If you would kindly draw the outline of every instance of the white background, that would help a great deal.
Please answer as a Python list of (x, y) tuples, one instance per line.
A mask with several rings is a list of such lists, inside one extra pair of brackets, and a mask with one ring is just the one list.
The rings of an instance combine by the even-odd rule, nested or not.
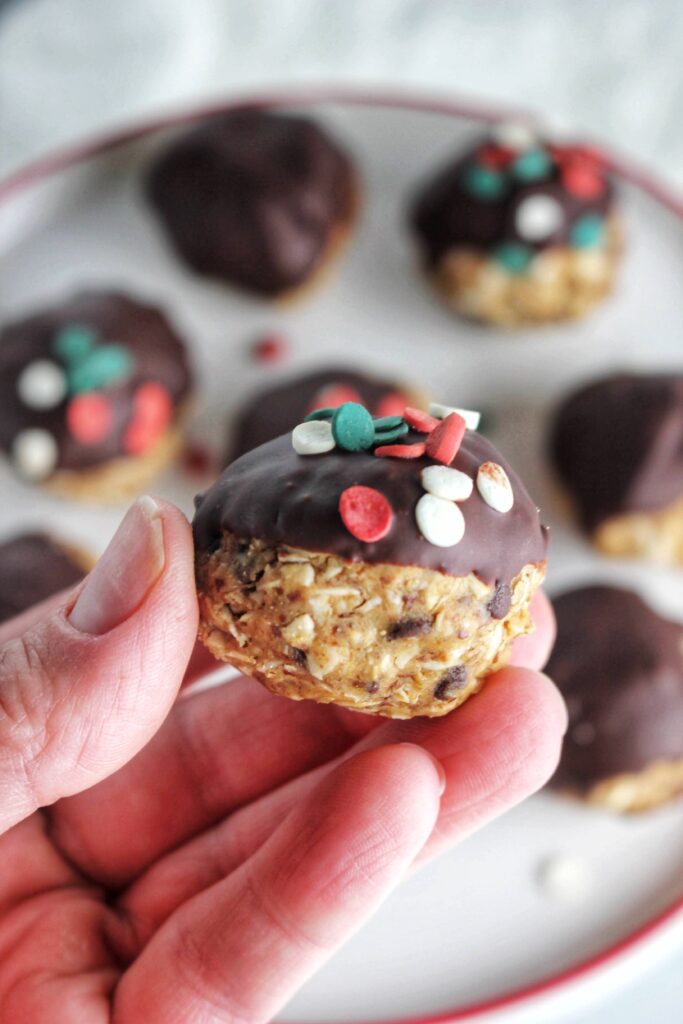
[[(55, 147), (146, 115), (219, 96), (288, 83), (323, 82), (472, 96), (543, 111), (559, 124), (601, 137), (655, 170), (665, 180), (683, 190), (683, 5), (674, 0), (183, 0), (0, 0), (0, 175)], [(683, 1018), (683, 953), (632, 985), (625, 976), (623, 993), (591, 1011), (562, 1016), (573, 1024), (678, 1024)], [(529, 1024), (544, 1024), (535, 1012)]]

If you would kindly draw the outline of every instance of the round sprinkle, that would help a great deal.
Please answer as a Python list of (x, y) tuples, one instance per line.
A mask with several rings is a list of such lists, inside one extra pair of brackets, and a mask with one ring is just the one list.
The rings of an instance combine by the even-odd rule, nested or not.
[(375, 437), (375, 430), (372, 416), (363, 406), (354, 402), (344, 402), (335, 412), (332, 419), (332, 434), (337, 445), (341, 448), (348, 451), (361, 451), (369, 449), (372, 445)]
[(518, 181), (527, 182), (537, 181), (547, 176), (552, 166), (551, 159), (544, 149), (537, 148), (526, 151), (519, 155), (512, 165), (511, 169), (514, 176)]
[(58, 452), (57, 444), (52, 434), (42, 429), (30, 428), (21, 431), (15, 438), (12, 447), (12, 457), (14, 464), (21, 475), (30, 480), (38, 481), (48, 477), (57, 464)]
[(70, 401), (66, 412), (67, 426), (72, 436), (81, 444), (88, 446), (97, 444), (104, 440), (110, 432), (113, 418), (111, 404), (107, 397), (100, 393), (95, 392), (76, 396)]
[(396, 415), (403, 416), (403, 411), (408, 401), (407, 395), (397, 392), (389, 392), (382, 397), (378, 403), (374, 411), (376, 416), (380, 417)]
[(173, 402), (170, 394), (158, 381), (147, 381), (136, 390), (133, 400), (133, 417), (124, 435), (124, 448), (129, 454), (138, 455), (150, 448), (166, 430), (173, 417)]
[(486, 462), (480, 465), (477, 474), (477, 488), (483, 499), (490, 507), (499, 512), (504, 513), (509, 512), (513, 506), (514, 499), (511, 484), (505, 471), (499, 464), (492, 462)]
[(440, 547), (451, 547), (456, 545), (463, 537), (465, 530), (465, 521), (462, 513), (458, 506), (452, 502), (430, 494), (424, 494), (418, 501), (415, 512), (417, 524), (421, 534), (431, 544)]
[(36, 360), (25, 367), (17, 381), (17, 391), (24, 405), (31, 409), (44, 410), (53, 408), (59, 404), (65, 396), (67, 387), (65, 375), (62, 369), (55, 363), (50, 360)]
[(297, 425), (292, 432), (292, 446), (299, 455), (315, 455), (328, 452), (335, 448), (335, 443), (330, 422), (326, 420), (310, 420)]
[(471, 163), (463, 172), (463, 183), (466, 190), (477, 198), (484, 200), (495, 200), (502, 197), (506, 189), (505, 177), (500, 172), (489, 167)]
[(524, 245), (512, 242), (506, 242), (499, 245), (493, 250), (492, 255), (494, 260), (511, 274), (518, 275), (525, 273), (533, 257), (533, 253), (532, 249)]
[(555, 233), (562, 225), (564, 221), (564, 215), (561, 205), (549, 195), (538, 194), (526, 197), (518, 206), (515, 216), (515, 227), (520, 237), (532, 242), (546, 239)]
[(585, 897), (591, 886), (590, 870), (585, 861), (575, 855), (567, 854), (556, 854), (548, 857), (539, 864), (537, 874), (537, 880), (540, 887), (545, 894), (551, 898), (563, 901), (573, 901)]
[(69, 384), (71, 393), (76, 393), (92, 391), (120, 381), (128, 375), (132, 368), (132, 360), (130, 354), (123, 346), (115, 344), (101, 346), (95, 349), (89, 354), (77, 365), (71, 368), (69, 375)]
[(537, 145), (537, 138), (534, 132), (528, 125), (518, 122), (503, 122), (493, 127), (490, 134), (495, 143), (506, 148), (518, 151), (525, 150)]
[(476, 153), (475, 158), (478, 164), (498, 170), (506, 167), (514, 157), (514, 151), (507, 147), (492, 144), (488, 144), (481, 147)]
[(68, 324), (61, 328), (54, 337), (52, 344), (53, 351), (68, 365), (72, 365), (81, 362), (95, 346), (97, 339), (97, 333), (85, 325), (77, 324)]
[(602, 175), (595, 165), (584, 160), (567, 162), (562, 169), (561, 178), (563, 186), (571, 195), (584, 200), (592, 200), (600, 198), (605, 190), (605, 183)]
[(304, 418), (304, 422), (307, 422), (317, 420), (330, 420), (334, 414), (335, 410), (335, 407), (326, 407), (310, 411)]
[(603, 220), (599, 215), (593, 214), (585, 214), (577, 219), (570, 231), (569, 236), (570, 245), (577, 248), (591, 248), (601, 244), (604, 237), (604, 224)]
[(376, 430), (374, 440), (374, 444), (386, 444), (391, 443), (399, 439), (409, 432), (408, 424), (402, 421), (400, 426), (394, 429), (386, 430)]
[(272, 363), (282, 361), (289, 353), (289, 344), (284, 335), (274, 333), (266, 335), (252, 343), (251, 348), (251, 357), (255, 362), (264, 363)]
[(339, 384), (333, 384), (321, 389), (315, 396), (310, 406), (310, 412), (327, 407), (335, 409), (348, 402), (362, 403), (361, 396), (355, 388), (349, 385)]
[(376, 417), (374, 420), (374, 424), (376, 432), (387, 430), (392, 430), (402, 426), (404, 422), (404, 418), (399, 415)]
[(438, 425), (439, 419), (420, 410), (410, 407), (406, 407), (404, 411), (404, 420), (415, 430), (422, 433), (429, 433)]
[(443, 419), (450, 414), (455, 412), (465, 420), (467, 429), (472, 430), (476, 430), (480, 424), (481, 415), (478, 411), (449, 406), (438, 403), (432, 402), (429, 407), (429, 414), (436, 419)]
[(390, 530), (393, 520), (393, 510), (385, 496), (373, 488), (359, 485), (350, 487), (343, 491), (339, 500), (339, 511), (346, 529), (356, 538), (366, 543), (373, 543), (382, 539)]
[(427, 455), (436, 461), (448, 465), (452, 462), (460, 447), (466, 430), (465, 420), (457, 413), (450, 413), (428, 436), (426, 447)]
[(452, 501), (464, 501), (471, 495), (473, 488), (473, 479), (461, 471), (445, 466), (433, 465), (423, 468), (421, 475), (422, 485), (427, 492), (441, 498)]
[(374, 452), (374, 455), (380, 457), (393, 457), (407, 459), (412, 459), (421, 457), (425, 452), (426, 448), (426, 444), (421, 442), (410, 444), (388, 445), (377, 447)]

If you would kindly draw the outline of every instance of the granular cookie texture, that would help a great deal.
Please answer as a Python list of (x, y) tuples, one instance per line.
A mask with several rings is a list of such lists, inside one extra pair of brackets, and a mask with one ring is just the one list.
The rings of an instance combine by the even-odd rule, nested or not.
[(198, 560), (202, 640), (219, 659), (229, 661), (276, 693), (295, 699), (308, 698), (394, 718), (408, 718), (415, 715), (444, 716), (481, 688), (483, 677), (506, 662), (511, 641), (533, 628), (528, 609), (531, 596), (544, 577), (544, 563), (525, 566), (508, 587), (490, 586), (473, 574), (457, 578), (419, 567), (350, 562), (331, 555), (238, 538), (226, 531), (218, 549)]

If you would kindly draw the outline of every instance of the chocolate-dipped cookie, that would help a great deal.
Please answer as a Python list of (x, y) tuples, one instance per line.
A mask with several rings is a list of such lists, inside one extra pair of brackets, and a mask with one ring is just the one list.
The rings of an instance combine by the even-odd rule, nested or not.
[(251, 109), (227, 112), (205, 122), (178, 138), (156, 161), (149, 176), (148, 193), (176, 250), (194, 271), (243, 288), (264, 297), (288, 297), (310, 283), (333, 258), (350, 232), (358, 203), (358, 183), (350, 158), (328, 133), (308, 118)]
[(5, 327), (0, 335), (0, 446), (20, 475), (67, 497), (89, 500), (120, 500), (140, 490), (177, 455), (191, 388), (191, 374), (184, 344), (161, 310), (115, 292), (89, 291)]
[(580, 524), (601, 550), (610, 555), (644, 557), (683, 566), (683, 373), (656, 374), (618, 374), (591, 383), (566, 397), (556, 413), (551, 439), (551, 454), (558, 473), (575, 504)]
[(567, 701), (569, 722), (560, 764), (551, 785), (580, 795), (583, 799), (622, 812), (640, 811), (663, 803), (683, 792), (683, 626), (660, 617), (633, 592), (607, 586), (588, 586), (569, 591), (554, 599), (558, 630), (556, 643), (546, 671), (555, 681)]
[(307, 414), (319, 408), (336, 407), (347, 401), (353, 401), (363, 405), (376, 416), (401, 415), (406, 405), (420, 405), (425, 398), (417, 388), (404, 386), (394, 381), (381, 379), (341, 367), (325, 367), (293, 377), (262, 390), (249, 399), (238, 413), (236, 420), (229, 433), (227, 450), (230, 462), (256, 447), (285, 433), (302, 421)]
[(407, 407), (403, 415), (375, 418), (358, 403), (345, 403), (338, 408), (316, 411), (290, 433), (260, 446), (235, 461), (197, 502), (194, 531), (201, 619), (200, 636), (217, 657), (230, 662), (275, 692), (296, 699), (308, 698), (395, 718), (445, 715), (479, 689), (486, 674), (504, 663), (512, 638), (530, 631), (529, 602), (544, 576), (547, 538), (536, 507), (519, 479), (486, 438), (475, 432), (476, 414), (434, 406), (432, 416)]
[(88, 554), (41, 532), (19, 534), (0, 542), (0, 623), (8, 620), (62, 590), (77, 585), (92, 565), (92, 560)]
[(477, 320), (511, 327), (578, 318), (611, 291), (620, 245), (613, 184), (599, 155), (585, 147), (548, 142), (522, 125), (500, 125), (466, 152), (453, 159), (422, 187), (410, 211), (411, 221), (426, 271), (441, 296), (461, 314)]

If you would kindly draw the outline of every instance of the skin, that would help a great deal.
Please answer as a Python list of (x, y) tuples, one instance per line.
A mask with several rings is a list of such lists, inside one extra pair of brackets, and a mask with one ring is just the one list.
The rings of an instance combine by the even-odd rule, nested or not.
[(126, 621), (99, 637), (80, 634), (68, 622), (75, 595), (61, 595), (0, 628), (0, 1019), (23, 1024), (208, 1024), (268, 1021), (302, 984), (365, 920), (410, 871), (540, 788), (556, 766), (566, 721), (564, 706), (554, 686), (540, 672), (552, 645), (554, 626), (549, 602), (540, 595), (533, 604), (537, 633), (516, 643), (512, 666), (502, 671), (456, 713), (441, 719), (390, 722), (316, 704), (278, 699), (247, 678), (194, 694), (191, 684), (216, 663), (194, 646), (197, 624), (190, 529), (176, 508), (161, 504), (166, 565), (155, 583)]

